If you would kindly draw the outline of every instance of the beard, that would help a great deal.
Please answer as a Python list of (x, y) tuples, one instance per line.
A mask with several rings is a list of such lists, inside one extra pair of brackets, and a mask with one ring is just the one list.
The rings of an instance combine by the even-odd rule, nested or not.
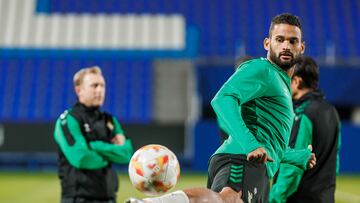
[[(282, 70), (287, 71), (297, 63), (299, 56), (294, 57), (294, 56), (295, 55), (288, 51), (284, 51), (279, 53), (277, 57), (276, 53), (270, 48), (269, 52), (270, 54), (270, 60), (281, 68)], [(290, 56), (291, 56), (291, 60), (286, 61), (282, 61), (280, 57), (283, 55)]]

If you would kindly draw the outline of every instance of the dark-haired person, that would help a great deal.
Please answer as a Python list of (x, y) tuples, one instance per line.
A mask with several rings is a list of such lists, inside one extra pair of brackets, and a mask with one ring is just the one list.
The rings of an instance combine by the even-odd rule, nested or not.
[[(219, 193), (223, 188), (228, 187), (237, 192), (242, 191), (242, 199), (246, 202), (268, 202), (269, 181), (277, 171), (281, 162), (287, 162), (292, 160), (296, 164), (304, 169), (308, 166), (312, 167), (315, 163), (314, 156), (307, 148), (300, 150), (288, 150), (288, 143), (293, 122), (294, 116), (292, 104), (290, 83), (293, 67), (305, 48), (302, 38), (301, 26), (298, 17), (288, 13), (284, 13), (273, 18), (269, 30), (269, 37), (264, 39), (264, 47), (267, 52), (267, 58), (254, 59), (241, 64), (234, 74), (224, 84), (212, 100), (211, 104), (217, 116), (219, 125), (229, 136), (210, 158), (208, 172), (208, 188)], [(297, 159), (291, 159), (296, 155)]]
[(264, 46), (268, 53), (266, 58), (254, 59), (241, 64), (237, 70), (221, 88), (211, 103), (217, 115), (219, 125), (229, 136), (221, 146), (210, 159), (208, 175), (208, 188), (213, 191), (204, 188), (186, 189), (158, 197), (141, 200), (132, 198), (127, 202), (136, 203), (181, 203), (204, 202), (220, 203), (253, 202), (268, 202), (269, 180), (276, 172), (281, 162), (291, 163), (302, 168), (313, 167), (315, 163), (314, 156), (307, 148), (299, 150), (291, 150), (287, 148), (294, 116), (292, 105), (290, 83), (291, 68), (295, 65), (297, 59), (303, 52), (305, 47), (302, 41), (301, 25), (297, 17), (287, 13), (276, 16), (272, 21), (269, 32), (269, 38), (265, 39)]
[(336, 109), (324, 99), (323, 95), (318, 89), (319, 73), (319, 69), (315, 61), (309, 57), (301, 57), (298, 63), (295, 67), (294, 73), (292, 77), (291, 84), (294, 109), (296, 115), (289, 143), (290, 147), (296, 149), (301, 149), (311, 144), (317, 157), (317, 165), (311, 170), (306, 171), (293, 165), (285, 164), (280, 165), (279, 173), (273, 186), (270, 193), (270, 202), (284, 202), (329, 203), (334, 202), (336, 175), (338, 168), (338, 150), (340, 147), (340, 124), (338, 115)]
[(118, 189), (118, 177), (115, 171), (112, 167), (112, 163), (128, 163), (131, 157), (133, 150), (130, 140), (125, 137), (122, 129), (117, 119), (113, 116), (100, 110), (105, 98), (105, 81), (100, 68), (96, 66), (82, 69), (75, 74), (73, 79), (75, 91), (77, 95), (78, 101), (74, 106), (67, 110), (57, 119), (54, 132), (54, 138), (59, 148), (59, 168), (58, 172), (61, 183), (61, 203), (82, 203), (86, 202), (97, 203), (116, 203), (116, 193)]

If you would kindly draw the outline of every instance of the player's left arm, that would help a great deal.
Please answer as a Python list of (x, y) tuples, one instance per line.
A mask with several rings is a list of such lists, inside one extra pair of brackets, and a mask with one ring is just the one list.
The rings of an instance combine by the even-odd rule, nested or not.
[(107, 143), (102, 141), (96, 141), (90, 142), (90, 146), (92, 150), (96, 151), (105, 158), (109, 161), (122, 164), (123, 163), (128, 163), (133, 153), (133, 149), (132, 145), (131, 140), (126, 138), (120, 124), (116, 118), (112, 116), (112, 119), (114, 127), (114, 132), (112, 132), (116, 135), (112, 138), (111, 143)]
[(281, 163), (285, 163), (293, 165), (305, 170), (309, 168), (313, 168), (316, 164), (316, 157), (314, 153), (312, 153), (312, 147), (310, 147), (311, 145), (308, 147), (310, 148), (300, 149), (296, 149), (288, 148), (285, 150), (283, 160), (282, 158)]

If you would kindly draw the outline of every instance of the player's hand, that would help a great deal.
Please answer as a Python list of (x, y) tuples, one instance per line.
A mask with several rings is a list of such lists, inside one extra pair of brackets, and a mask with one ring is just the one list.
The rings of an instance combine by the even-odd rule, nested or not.
[(260, 147), (251, 152), (247, 155), (247, 160), (253, 162), (263, 164), (264, 164), (268, 161), (271, 162), (275, 161), (270, 157), (268, 156), (266, 150), (262, 147)]
[[(310, 153), (312, 154), (311, 155), (307, 165), (309, 169), (310, 167), (310, 169), (313, 168), (316, 164), (316, 157), (314, 153)], [(312, 152), (312, 145), (310, 145), (309, 144), (308, 149)]]
[(118, 145), (123, 145), (125, 142), (125, 136), (122, 134), (118, 134), (116, 135), (112, 138), (111, 143)]

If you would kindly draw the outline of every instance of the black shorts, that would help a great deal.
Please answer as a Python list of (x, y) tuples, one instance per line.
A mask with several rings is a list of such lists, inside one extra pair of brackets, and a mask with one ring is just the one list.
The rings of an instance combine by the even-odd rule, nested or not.
[(246, 202), (268, 202), (269, 191), (270, 189), (269, 180), (267, 174), (267, 170), (265, 164), (257, 164), (247, 161), (245, 155), (235, 154), (216, 154), (210, 159), (209, 163), (208, 176), (208, 180), (207, 187), (212, 190), (216, 192), (220, 192), (224, 187), (230, 187), (235, 190), (239, 192), (241, 189), (243, 196), (242, 194), (242, 199)]

